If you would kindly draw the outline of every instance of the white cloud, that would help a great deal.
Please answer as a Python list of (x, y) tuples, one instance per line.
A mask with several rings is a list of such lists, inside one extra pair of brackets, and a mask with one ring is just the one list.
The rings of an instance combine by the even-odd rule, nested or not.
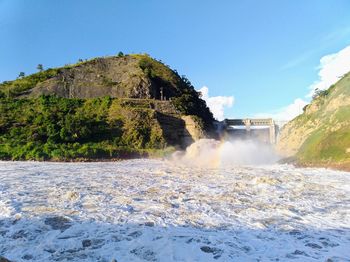
[(305, 51), (298, 56), (293, 59), (292, 59), (285, 64), (281, 67), (281, 70), (286, 70), (297, 67), (299, 65), (303, 63), (310, 58), (318, 53), (322, 52), (325, 48), (329, 47), (336, 43), (338, 43), (349, 36), (350, 34), (350, 26), (345, 26), (347, 27), (338, 28), (337, 30), (325, 35), (319, 39), (319, 43), (317, 46), (313, 46), (313, 48)]
[[(343, 75), (350, 71), (350, 45), (336, 53), (323, 56), (320, 60), (320, 64), (318, 67), (319, 71), (318, 73), (319, 79), (309, 86), (310, 91), (305, 97), (309, 100), (312, 96), (316, 89), (323, 90), (328, 89), (332, 85), (336, 83)], [(283, 120), (287, 121), (291, 120), (303, 112), (302, 108), (309, 103), (301, 98), (296, 98), (293, 103), (285, 107), (276, 110), (271, 112), (257, 114), (253, 117), (270, 117), (276, 120)]]
[(274, 111), (266, 113), (261, 113), (254, 115), (254, 118), (273, 118), (274, 120), (281, 121), (288, 121), (294, 118), (303, 112), (303, 110), (304, 106), (308, 104), (307, 102), (300, 98), (296, 98), (293, 103), (285, 107), (283, 107)]
[(332, 85), (338, 81), (343, 75), (350, 71), (350, 46), (347, 47), (336, 53), (324, 56), (320, 60), (319, 71), (318, 76), (319, 74), (319, 79), (309, 87), (310, 91), (307, 97), (311, 97), (316, 89), (323, 90), (328, 89)]
[(232, 106), (234, 102), (234, 97), (232, 96), (221, 96), (209, 97), (209, 91), (208, 87), (205, 86), (198, 90), (202, 93), (202, 99), (204, 99), (216, 119), (220, 121), (224, 119), (224, 109), (232, 107)]

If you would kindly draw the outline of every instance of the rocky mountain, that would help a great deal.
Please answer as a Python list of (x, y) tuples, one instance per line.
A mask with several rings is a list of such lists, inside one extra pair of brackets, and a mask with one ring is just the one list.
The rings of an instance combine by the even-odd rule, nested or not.
[(339, 81), (327, 90), (318, 92), (311, 103), (304, 108), (304, 113), (300, 115), (285, 125), (281, 132), (277, 146), (280, 153), (287, 157), (294, 157), (298, 163), (304, 165), (331, 166), (350, 169), (350, 72), (342, 77)]
[(178, 74), (163, 63), (145, 55), (121, 55), (111, 57), (97, 58), (58, 68), (44, 70), (34, 74), (11, 81), (5, 81), (0, 86), (0, 159), (49, 159), (60, 160), (102, 158), (117, 158), (127, 155), (146, 155), (154, 151), (166, 151), (168, 147), (182, 148), (194, 141), (213, 132), (213, 116), (206, 104), (187, 78)]

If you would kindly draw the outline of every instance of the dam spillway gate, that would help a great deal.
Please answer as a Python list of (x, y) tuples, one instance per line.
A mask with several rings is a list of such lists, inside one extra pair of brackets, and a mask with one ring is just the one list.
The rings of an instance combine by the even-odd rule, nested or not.
[(223, 127), (225, 132), (228, 137), (235, 139), (256, 139), (266, 143), (275, 144), (277, 137), (279, 129), (278, 124), (277, 126), (275, 122), (272, 118), (262, 119), (255, 119), (248, 118), (244, 119), (225, 119), (223, 122)]

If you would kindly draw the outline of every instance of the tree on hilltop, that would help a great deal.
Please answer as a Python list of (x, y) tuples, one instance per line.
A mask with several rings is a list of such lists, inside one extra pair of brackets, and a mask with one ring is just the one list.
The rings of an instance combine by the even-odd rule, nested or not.
[(18, 76), (20, 78), (21, 78), (25, 76), (25, 73), (24, 72), (20, 72)]
[(40, 72), (44, 70), (43, 67), (43, 65), (42, 64), (38, 64), (37, 67), (37, 68)]

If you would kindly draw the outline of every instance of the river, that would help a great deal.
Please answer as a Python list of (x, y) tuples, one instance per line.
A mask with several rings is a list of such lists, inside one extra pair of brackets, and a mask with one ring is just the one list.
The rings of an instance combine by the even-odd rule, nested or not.
[(232, 166), (228, 165), (209, 167), (193, 166), (176, 161), (139, 159), (117, 162), (77, 163), (17, 162), (0, 162), (0, 255), (16, 261), (216, 261), (350, 261), (350, 173), (323, 169), (302, 169), (287, 165)]

